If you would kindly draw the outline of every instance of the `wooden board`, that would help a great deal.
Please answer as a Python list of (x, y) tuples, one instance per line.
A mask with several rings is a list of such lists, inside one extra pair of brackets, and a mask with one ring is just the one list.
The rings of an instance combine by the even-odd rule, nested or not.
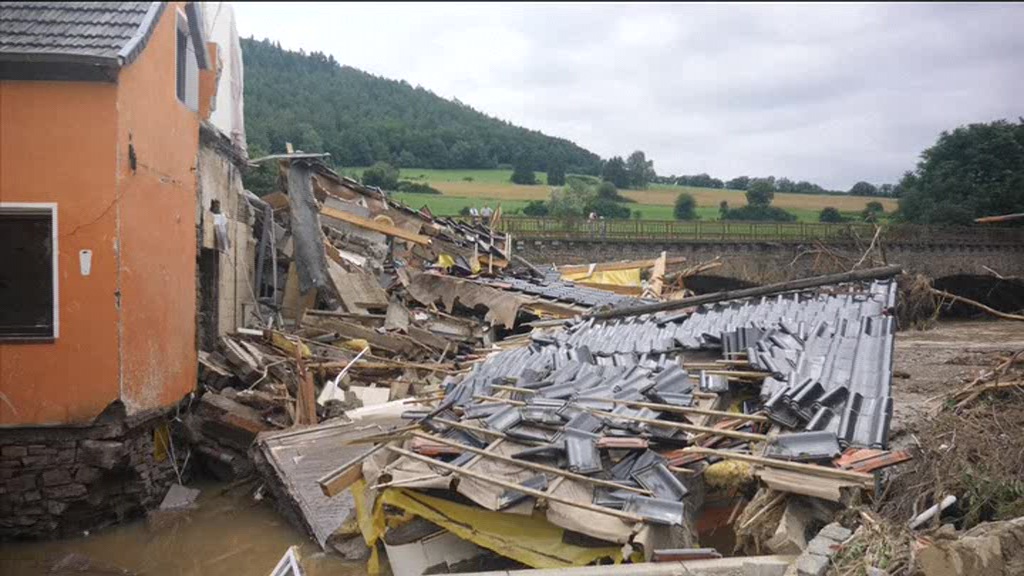
[(399, 227), (376, 221), (325, 206), (319, 211), (322, 215), (353, 224), (362, 228), (374, 231), (390, 236), (422, 245), (428, 246), (432, 243), (429, 237), (407, 231)]
[(655, 296), (660, 297), (662, 294), (667, 264), (667, 253), (663, 251), (658, 259), (656, 259), (651, 276), (651, 290)]
[[(639, 260), (619, 262), (614, 262), (598, 263), (594, 265), (593, 272), (624, 270), (639, 268), (650, 268), (655, 266), (658, 259), (651, 259), (647, 260)], [(584, 273), (590, 271), (590, 265), (568, 265), (558, 267), (559, 272), (563, 274)], [(685, 257), (666, 258), (666, 265), (680, 264), (686, 261)]]
[(386, 293), (374, 277), (366, 272), (348, 272), (335, 262), (328, 261), (328, 271), (337, 292), (349, 313), (364, 313), (369, 309), (386, 309), (389, 305)]
[(274, 192), (260, 198), (267, 203), (276, 211), (289, 209), (290, 207), (288, 196), (280, 192)]
[(290, 263), (286, 280), (281, 312), (283, 317), (292, 320), (301, 319), (304, 312), (307, 308), (312, 308), (315, 302), (317, 290), (313, 289), (306, 294), (301, 294), (299, 290), (299, 282), (296, 263)]

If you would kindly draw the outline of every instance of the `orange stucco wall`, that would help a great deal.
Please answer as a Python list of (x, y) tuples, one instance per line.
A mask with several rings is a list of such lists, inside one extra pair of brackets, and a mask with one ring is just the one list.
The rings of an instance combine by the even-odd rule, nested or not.
[[(120, 214), (122, 258), (121, 279), (123, 315), (122, 349), (123, 357), (122, 398), (130, 412), (171, 404), (181, 399), (195, 386), (197, 365), (195, 337), (196, 275), (196, 171), (199, 131), (199, 115), (177, 100), (175, 89), (175, 46), (176, 8), (172, 5), (166, 9), (141, 56), (120, 74), (118, 95), (117, 162), (118, 187), (122, 195)], [(137, 171), (131, 171), (128, 155), (129, 141), (134, 147), (137, 158)]]
[[(52, 343), (0, 344), (0, 389), (7, 401), (0, 400), (0, 424), (80, 422), (90, 419), (118, 396), (116, 278), (116, 252), (115, 167), (112, 152), (116, 136), (115, 86), (95, 83), (0, 82), (0, 202), (54, 202), (58, 203), (59, 305), (60, 336)], [(86, 278), (79, 272), (79, 250), (93, 250), (92, 273)]]
[[(175, 98), (175, 46), (176, 6), (166, 8), (143, 53), (120, 73), (117, 84), (77, 82), (0, 82), (0, 202), (57, 202), (58, 208), (59, 338), (49, 343), (0, 343), (0, 425), (88, 423), (113, 401), (121, 398), (131, 413), (173, 404), (194, 388), (196, 375), (195, 324), (195, 218), (198, 115)], [(79, 271), (79, 250), (93, 250), (92, 273), (86, 278)], [(135, 172), (129, 166), (128, 143), (133, 143), (138, 160)]]

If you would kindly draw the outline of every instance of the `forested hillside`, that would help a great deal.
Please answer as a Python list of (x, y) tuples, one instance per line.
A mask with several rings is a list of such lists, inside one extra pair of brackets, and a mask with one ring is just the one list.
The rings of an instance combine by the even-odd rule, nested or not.
[(367, 166), (381, 160), (398, 166), (432, 168), (492, 168), (522, 160), (543, 172), (551, 160), (559, 160), (570, 172), (596, 174), (600, 168), (600, 157), (566, 140), (512, 125), (479, 112), (457, 101), (448, 101), (423, 88), (414, 88), (405, 82), (381, 78), (338, 63), (333, 57), (316, 52), (309, 54), (285, 50), (267, 40), (242, 39), (245, 74), (245, 122), (251, 154), (282, 152), (287, 141), (300, 150), (329, 152), (335, 164), (342, 166)]

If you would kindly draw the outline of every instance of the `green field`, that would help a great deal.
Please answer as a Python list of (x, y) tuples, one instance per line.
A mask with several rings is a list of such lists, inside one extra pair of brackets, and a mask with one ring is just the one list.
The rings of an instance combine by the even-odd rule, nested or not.
[[(425, 205), (436, 215), (456, 215), (463, 207), (475, 205), (479, 208), (489, 204), (492, 208), (500, 203), (506, 216), (520, 213), (530, 200), (547, 200), (552, 189), (544, 183), (531, 186), (516, 185), (510, 182), (511, 170), (445, 170), (408, 168), (401, 170), (400, 179), (427, 183), (441, 191), (443, 195), (393, 193), (393, 197), (415, 208)], [(683, 191), (693, 194), (698, 206), (697, 211), (702, 220), (717, 220), (719, 216), (719, 203), (725, 199), (733, 209), (746, 204), (745, 194), (738, 190), (699, 188), (656, 184), (645, 190), (624, 190), (623, 195), (634, 201), (625, 205), (641, 214), (640, 218), (648, 220), (673, 220), (672, 209), (676, 196)], [(827, 206), (835, 207), (848, 216), (855, 216), (871, 201), (880, 201), (889, 213), (897, 208), (895, 199), (823, 195), (809, 195), (777, 193), (772, 204), (796, 215), (799, 221), (816, 222), (821, 209)], [(342, 169), (343, 174), (357, 178), (361, 176), (363, 168)], [(538, 181), (544, 182), (546, 174), (537, 172)]]

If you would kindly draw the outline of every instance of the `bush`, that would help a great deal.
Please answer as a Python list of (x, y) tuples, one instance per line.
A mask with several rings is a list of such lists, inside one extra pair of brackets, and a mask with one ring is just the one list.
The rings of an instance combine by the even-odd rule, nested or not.
[(552, 189), (548, 207), (550, 215), (559, 218), (579, 218), (585, 215), (584, 211), (596, 196), (593, 188), (583, 181), (576, 179), (569, 179), (567, 185)]
[(719, 205), (719, 218), (724, 219), (726, 215), (729, 211), (729, 206), (727, 201), (722, 200)]
[(867, 203), (865, 208), (861, 214), (862, 219), (867, 222), (877, 222), (878, 219), (885, 214), (884, 206), (879, 201), (872, 201)]
[(549, 209), (545, 201), (541, 200), (534, 200), (529, 202), (522, 210), (523, 214), (536, 217), (546, 217), (549, 213)]
[(700, 218), (696, 213), (696, 202), (693, 196), (689, 193), (683, 192), (678, 195), (675, 201), (673, 215), (678, 220), (695, 220)]
[(511, 176), (511, 181), (516, 184), (525, 185), (533, 185), (537, 184), (536, 176), (530, 165), (524, 162), (519, 162), (515, 167)]
[(839, 210), (833, 207), (824, 207), (819, 214), (819, 222), (830, 223), (839, 223), (845, 220)]
[(398, 184), (399, 173), (398, 169), (384, 162), (378, 162), (364, 171), (362, 177), (362, 184), (369, 186), (375, 186), (385, 190), (395, 190)]
[(739, 208), (731, 209), (722, 217), (726, 220), (751, 221), (762, 221), (791, 222), (797, 220), (797, 216), (783, 209), (770, 206), (762, 206), (748, 205)]
[(612, 182), (606, 181), (602, 181), (597, 185), (596, 192), (598, 198), (615, 202), (626, 203), (630, 203), (635, 201), (621, 195), (616, 187)]
[(584, 210), (587, 214), (593, 212), (602, 217), (610, 219), (628, 219), (632, 210), (612, 200), (598, 197), (593, 199), (586, 205)]
[(754, 179), (750, 184), (746, 192), (746, 196), (748, 205), (755, 206), (761, 206), (766, 207), (770, 205), (774, 197), (774, 183), (766, 179)]
[(403, 192), (423, 194), (433, 194), (438, 195), (442, 193), (438, 190), (425, 183), (413, 182), (404, 180), (399, 182), (395, 188), (398, 191)]

